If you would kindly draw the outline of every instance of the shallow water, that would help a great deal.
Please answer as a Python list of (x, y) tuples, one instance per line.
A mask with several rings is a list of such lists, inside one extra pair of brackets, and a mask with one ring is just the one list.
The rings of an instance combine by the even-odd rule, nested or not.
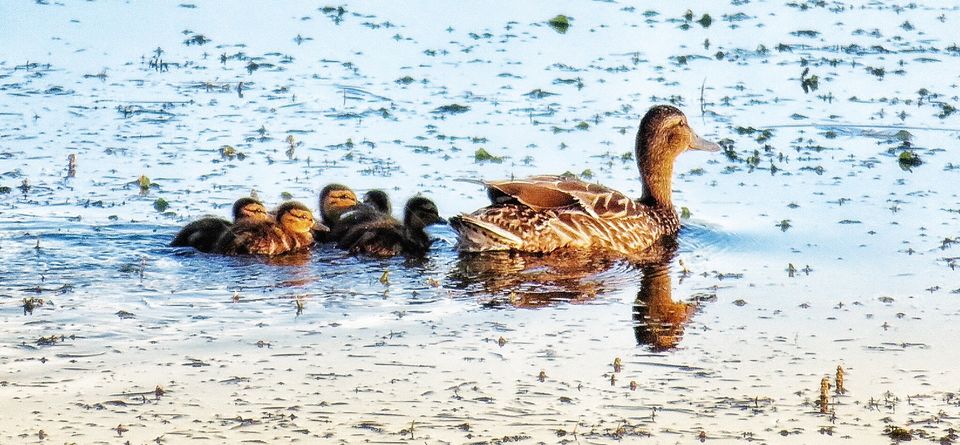
[[(221, 442), (606, 443), (637, 436), (650, 443), (728, 442), (801, 443), (842, 438), (851, 443), (883, 443), (890, 425), (912, 430), (913, 438), (952, 444), (959, 414), (956, 337), (959, 333), (960, 129), (955, 5), (736, 1), (725, 4), (511, 3), (356, 2), (329, 9), (304, 4), (248, 9), (212, 3), (0, 2), (0, 40), (0, 387), (0, 443), (182, 442), (185, 438)], [(220, 257), (165, 247), (180, 226), (204, 214), (226, 215), (234, 199), (252, 192), (274, 205), (286, 194), (315, 206), (318, 189), (335, 180), (362, 190), (384, 187), (397, 201), (423, 192), (448, 216), (484, 205), (485, 194), (462, 178), (493, 178), (572, 171), (637, 196), (636, 167), (629, 154), (638, 120), (650, 105), (665, 102), (682, 107), (699, 133), (728, 147), (724, 153), (687, 153), (675, 165), (674, 201), (692, 213), (677, 241), (638, 261), (572, 256), (459, 258), (450, 228), (434, 227), (435, 249), (425, 261), (356, 259), (326, 246), (307, 256), (269, 260)], [(831, 413), (818, 412), (820, 379), (844, 367), (846, 394), (830, 393)], [(545, 23), (561, 12), (573, 18), (564, 34)], [(503, 160), (476, 162), (479, 147)], [(912, 166), (898, 161), (905, 150), (923, 162)], [(136, 182), (142, 174), (154, 184), (143, 194)], [(245, 156), (222, 156), (223, 145)], [(67, 156), (77, 155), (72, 176)]]

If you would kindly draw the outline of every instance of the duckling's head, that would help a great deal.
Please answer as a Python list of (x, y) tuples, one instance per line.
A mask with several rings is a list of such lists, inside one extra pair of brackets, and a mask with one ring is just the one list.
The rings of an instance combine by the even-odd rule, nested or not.
[(363, 203), (380, 212), (388, 215), (392, 212), (392, 208), (389, 197), (385, 191), (378, 189), (374, 189), (365, 193), (363, 199)]
[(276, 210), (276, 217), (278, 224), (285, 229), (295, 233), (306, 233), (311, 231), (315, 226), (315, 222), (312, 213), (309, 208), (297, 201), (287, 201), (280, 205)]
[(247, 221), (253, 222), (260, 221), (265, 221), (271, 219), (264, 205), (259, 201), (250, 197), (246, 197), (236, 200), (233, 206), (232, 211), (234, 222)]
[(339, 184), (329, 184), (323, 188), (320, 194), (320, 205), (322, 221), (328, 225), (335, 223), (339, 219), (340, 215), (356, 206), (357, 202), (357, 198), (355, 194), (349, 187)]
[(420, 196), (416, 196), (407, 201), (404, 211), (404, 224), (409, 227), (423, 228), (433, 224), (445, 224), (446, 220), (439, 216), (438, 209), (434, 202), (427, 198)]
[(641, 120), (636, 140), (636, 160), (644, 182), (644, 200), (652, 200), (664, 204), (670, 204), (670, 185), (674, 161), (678, 155), (688, 150), (718, 151), (720, 147), (715, 143), (708, 141), (697, 135), (689, 125), (686, 116), (677, 108), (667, 105), (658, 105), (651, 108)]

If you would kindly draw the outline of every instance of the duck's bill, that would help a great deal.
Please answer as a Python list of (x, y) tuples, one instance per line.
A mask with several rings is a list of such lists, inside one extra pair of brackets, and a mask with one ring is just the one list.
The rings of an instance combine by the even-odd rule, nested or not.
[(318, 221), (315, 221), (313, 226), (312, 226), (311, 230), (315, 232), (328, 232), (331, 230), (327, 226)]
[(446, 219), (442, 217), (439, 217), (437, 221), (433, 224), (437, 224), (444, 225), (449, 224), (449, 221)]
[(711, 152), (715, 152), (720, 150), (721, 148), (718, 144), (707, 140), (694, 133), (693, 136), (693, 140), (689, 149), (694, 150), (699, 150)]

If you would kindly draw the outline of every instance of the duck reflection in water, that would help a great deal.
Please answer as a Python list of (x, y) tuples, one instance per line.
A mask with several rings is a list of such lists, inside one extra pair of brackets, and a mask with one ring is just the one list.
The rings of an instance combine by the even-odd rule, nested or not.
[(648, 345), (653, 351), (663, 351), (675, 348), (681, 339), (685, 325), (696, 311), (696, 303), (673, 301), (670, 264), (675, 259), (678, 245), (675, 237), (665, 237), (639, 255), (628, 257), (612, 255), (607, 252), (563, 250), (547, 254), (538, 254), (511, 252), (462, 253), (449, 278), (451, 285), (472, 294), (484, 294), (483, 306), (493, 308), (512, 306), (520, 308), (539, 308), (562, 303), (585, 303), (593, 300), (599, 295), (639, 284), (639, 290), (632, 306), (632, 314), (634, 334), (639, 345)]
[(672, 283), (668, 261), (645, 264), (640, 267), (642, 274), (639, 291), (633, 305), (634, 332), (638, 345), (649, 345), (653, 351), (665, 351), (677, 347), (682, 337), (686, 323), (690, 321), (697, 308), (697, 303), (681, 301), (674, 301), (672, 297)]

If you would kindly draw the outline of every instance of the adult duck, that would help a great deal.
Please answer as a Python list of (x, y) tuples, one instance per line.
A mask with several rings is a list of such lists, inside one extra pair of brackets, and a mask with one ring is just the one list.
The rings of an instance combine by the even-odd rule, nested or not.
[(193, 247), (202, 252), (210, 252), (214, 250), (220, 237), (236, 223), (249, 222), (269, 221), (271, 217), (262, 203), (254, 198), (247, 197), (236, 200), (232, 208), (233, 222), (217, 217), (205, 217), (189, 223), (180, 230), (169, 245), (173, 247)]
[(519, 180), (484, 181), (492, 204), (469, 214), (463, 214), (450, 219), (451, 226), (458, 232), (458, 249), (467, 252), (506, 250), (543, 253), (565, 248), (582, 249), (598, 248), (630, 255), (643, 251), (662, 236), (675, 234), (681, 225), (671, 200), (671, 184), (674, 162), (678, 155), (687, 150), (719, 151), (719, 146), (700, 137), (691, 129), (685, 116), (679, 109), (665, 104), (651, 107), (642, 119), (636, 139), (635, 154), (643, 188), (643, 195), (635, 201), (618, 191), (596, 184), (587, 183), (569, 176), (536, 176)]

